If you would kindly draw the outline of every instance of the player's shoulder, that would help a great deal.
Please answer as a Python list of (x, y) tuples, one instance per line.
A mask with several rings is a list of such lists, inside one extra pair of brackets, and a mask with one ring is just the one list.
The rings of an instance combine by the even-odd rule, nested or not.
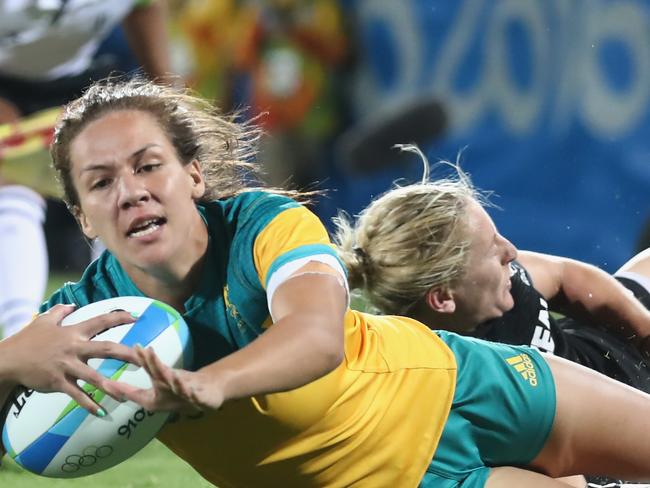
[[(119, 276), (124, 273), (120, 269), (116, 269), (117, 261), (110, 253), (104, 252), (101, 256), (90, 264), (83, 273), (78, 281), (69, 281), (65, 283), (50, 296), (40, 307), (40, 312), (43, 312), (58, 304), (73, 304), (80, 307), (99, 300), (123, 294), (126, 290), (120, 290), (117, 282)], [(132, 290), (128, 290), (129, 294), (134, 294)]]
[(61, 287), (51, 294), (49, 298), (41, 305), (39, 312), (45, 312), (56, 305), (61, 304), (75, 305), (78, 307), (84, 306), (90, 303), (90, 300), (88, 294), (84, 292), (86, 288), (81, 281), (75, 282), (66, 282)]
[(257, 219), (264, 216), (273, 216), (285, 210), (292, 208), (300, 207), (299, 203), (285, 195), (258, 190), (244, 192), (232, 197), (204, 203), (200, 205), (204, 212), (218, 212), (222, 214), (227, 221), (231, 221), (244, 220), (253, 218)]
[(285, 216), (293, 214), (297, 214), (303, 217), (310, 214), (309, 210), (296, 201), (284, 195), (265, 191), (248, 191), (233, 197), (200, 205), (200, 210), (207, 222), (209, 227), (225, 225), (231, 235), (241, 238), (244, 234), (252, 237), (259, 234), (273, 221), (279, 222), (287, 219), (276, 219), (281, 214)]

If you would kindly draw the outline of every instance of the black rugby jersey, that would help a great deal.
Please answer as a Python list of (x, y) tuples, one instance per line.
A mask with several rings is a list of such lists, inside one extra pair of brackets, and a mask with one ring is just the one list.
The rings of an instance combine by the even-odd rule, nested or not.
[[(637, 349), (623, 336), (603, 327), (582, 323), (571, 318), (555, 318), (549, 313), (547, 301), (534, 287), (529, 274), (522, 265), (515, 261), (511, 265), (511, 291), (515, 306), (501, 317), (487, 321), (477, 327), (472, 335), (491, 341), (517, 345), (529, 345), (542, 351), (551, 353), (578, 363), (644, 391), (650, 392), (650, 368)], [(644, 296), (637, 290), (632, 289), (643, 302)], [(625, 279), (620, 279), (625, 286), (632, 288)]]

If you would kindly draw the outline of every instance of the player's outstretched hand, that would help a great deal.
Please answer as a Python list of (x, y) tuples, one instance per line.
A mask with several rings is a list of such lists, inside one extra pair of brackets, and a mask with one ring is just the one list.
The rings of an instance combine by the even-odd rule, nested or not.
[(57, 305), (45, 313), (39, 315), (27, 326), (19, 332), (1, 342), (0, 377), (6, 381), (42, 392), (51, 392), (56, 391), (66, 393), (82, 407), (94, 414), (101, 415), (100, 408), (77, 384), (77, 380), (85, 381), (105, 391), (105, 384), (109, 381), (87, 364), (89, 358), (116, 358), (135, 364), (140, 364), (136, 353), (129, 347), (112, 342), (98, 340), (90, 341), (94, 336), (111, 327), (136, 321), (129, 313), (121, 311), (111, 312), (74, 325), (62, 326), (60, 322), (76, 308), (72, 305)]
[(176, 411), (191, 416), (206, 410), (215, 410), (221, 407), (224, 399), (220, 388), (213, 384), (208, 388), (201, 373), (171, 368), (163, 363), (152, 348), (143, 349), (137, 345), (135, 349), (140, 363), (151, 377), (152, 385), (151, 389), (142, 389), (120, 382), (112, 382), (107, 387), (113, 397), (121, 396), (123, 400), (130, 400), (136, 402), (149, 411)]

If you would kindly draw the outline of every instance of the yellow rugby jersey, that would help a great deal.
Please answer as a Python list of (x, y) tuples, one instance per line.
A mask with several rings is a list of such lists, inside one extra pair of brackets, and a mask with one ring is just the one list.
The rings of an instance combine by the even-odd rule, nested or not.
[(308, 486), (313, 487), (417, 487), (432, 458), (447, 418), (454, 392), (456, 373), (454, 355), (433, 332), (418, 322), (403, 317), (380, 317), (349, 310), (345, 318), (346, 352), (344, 362), (327, 376), (295, 390), (231, 402), (200, 419), (169, 424), (159, 436), (160, 440), (189, 463), (207, 479), (220, 487)]
[[(396, 486), (405, 487), (418, 485), (432, 457), (450, 409), (455, 386), (456, 366), (452, 351), (427, 327), (410, 319), (398, 317), (379, 317), (348, 310), (345, 319), (345, 359), (337, 369), (310, 384), (291, 391), (229, 402), (202, 418), (170, 424), (160, 433), (158, 438), (218, 487), (301, 486)], [(202, 279), (195, 294), (186, 302), (184, 317), (189, 326), (195, 353), (193, 368), (197, 369), (247, 345), (270, 326), (266, 289), (275, 272), (285, 265), (312, 256), (338, 258), (320, 221), (309, 210), (284, 197), (253, 191), (240, 196), (198, 206), (209, 230), (209, 242)], [(43, 308), (59, 303), (75, 303), (79, 305), (116, 295), (141, 295), (114, 257), (107, 252), (91, 265), (78, 284), (66, 284)]]

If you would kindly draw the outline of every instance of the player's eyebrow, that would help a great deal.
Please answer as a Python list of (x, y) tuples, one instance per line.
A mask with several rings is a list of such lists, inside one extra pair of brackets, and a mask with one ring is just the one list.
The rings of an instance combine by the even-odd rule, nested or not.
[(154, 147), (160, 148), (161, 146), (155, 143), (151, 143), (146, 145), (129, 156), (129, 159), (134, 160), (138, 163), (147, 150)]
[[(160, 147), (160, 145), (155, 143), (150, 143), (139, 149), (133, 152), (128, 158), (130, 160), (135, 160), (133, 161), (138, 162), (146, 152), (148, 150), (153, 147)], [(110, 168), (114, 165), (110, 163), (94, 163), (96, 164), (91, 164), (81, 169), (81, 173), (92, 171), (105, 170)]]

